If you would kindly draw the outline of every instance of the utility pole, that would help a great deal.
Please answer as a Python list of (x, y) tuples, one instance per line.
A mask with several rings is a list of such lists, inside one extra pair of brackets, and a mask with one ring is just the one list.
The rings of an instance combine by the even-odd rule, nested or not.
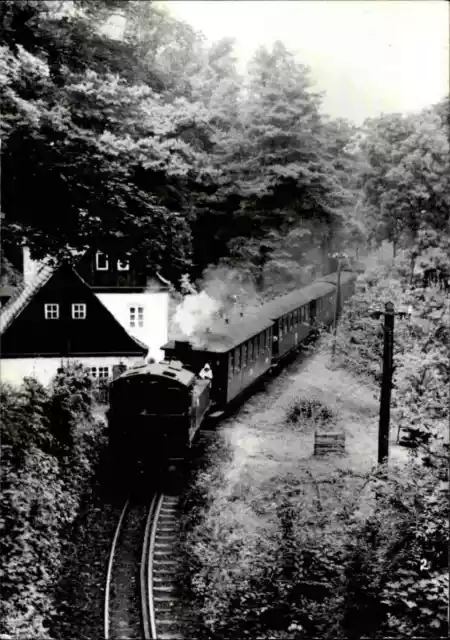
[(390, 409), (392, 382), (393, 368), (393, 347), (394, 325), (394, 306), (392, 302), (385, 303), (384, 320), (384, 324), (383, 328), (384, 332), (383, 367), (380, 402), (379, 426), (378, 449), (378, 463), (381, 464), (387, 462), (389, 454), (389, 435)]
[(331, 358), (334, 358), (336, 349), (337, 331), (339, 316), (341, 300), (340, 292), (341, 278), (341, 260), (348, 258), (347, 254), (341, 254), (337, 253), (332, 256), (337, 259), (337, 279), (335, 301), (334, 309), (333, 332), (332, 353)]

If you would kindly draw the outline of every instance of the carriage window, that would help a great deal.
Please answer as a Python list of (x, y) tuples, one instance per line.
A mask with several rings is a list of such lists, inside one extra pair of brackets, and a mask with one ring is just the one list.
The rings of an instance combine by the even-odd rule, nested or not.
[(305, 322), (309, 322), (309, 307), (305, 307), (304, 310), (304, 316)]
[(245, 368), (247, 364), (247, 344), (243, 344), (245, 345), (242, 345), (242, 367)]
[(241, 351), (240, 347), (237, 347), (235, 351), (235, 368), (236, 372), (240, 372), (241, 362)]
[(261, 352), (265, 349), (265, 332), (262, 332), (259, 337), (259, 348)]
[(259, 337), (257, 336), (253, 339), (254, 343), (254, 354), (255, 360), (256, 360), (259, 354)]
[(250, 340), (249, 343), (249, 361), (250, 363), (253, 362), (254, 358), (254, 344), (253, 340)]
[(230, 355), (229, 369), (231, 374), (234, 374), (235, 370), (235, 359), (234, 352), (231, 352)]

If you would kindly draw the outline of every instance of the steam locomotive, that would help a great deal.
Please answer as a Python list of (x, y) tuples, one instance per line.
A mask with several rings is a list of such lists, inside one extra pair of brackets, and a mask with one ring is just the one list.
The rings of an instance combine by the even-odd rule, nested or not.
[[(235, 400), (273, 367), (280, 364), (315, 332), (319, 325), (330, 325), (334, 319), (336, 298), (341, 306), (354, 292), (356, 274), (350, 271), (342, 271), (340, 275), (340, 289), (337, 296), (337, 273), (326, 276), (310, 285), (268, 302), (255, 312), (207, 332), (201, 345), (197, 346), (186, 341), (170, 341), (161, 348), (165, 354), (165, 361), (131, 368), (111, 383), (109, 392), (110, 404), (108, 414), (111, 452), (122, 459), (174, 463), (186, 459), (195, 435), (206, 417), (217, 418), (221, 416), (229, 404)], [(209, 381), (198, 376), (208, 364), (213, 376)]]

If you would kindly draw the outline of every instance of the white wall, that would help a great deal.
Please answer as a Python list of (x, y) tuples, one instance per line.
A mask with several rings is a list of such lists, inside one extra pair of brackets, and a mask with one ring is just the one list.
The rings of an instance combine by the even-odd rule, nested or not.
[(9, 383), (15, 385), (20, 385), (26, 376), (32, 376), (45, 385), (51, 382), (52, 378), (56, 375), (58, 368), (67, 364), (78, 362), (87, 367), (109, 367), (109, 373), (112, 377), (112, 366), (123, 363), (128, 367), (143, 362), (142, 358), (136, 356), (132, 357), (106, 356), (104, 357), (56, 358), (6, 358), (0, 360), (0, 379), (2, 383)]
[[(122, 326), (126, 329), (128, 333), (138, 339), (149, 347), (149, 356), (160, 362), (164, 355), (160, 348), (168, 341), (169, 294), (165, 292), (117, 293), (96, 293), (100, 300)], [(144, 308), (144, 327), (130, 327), (130, 306), (140, 306)]]

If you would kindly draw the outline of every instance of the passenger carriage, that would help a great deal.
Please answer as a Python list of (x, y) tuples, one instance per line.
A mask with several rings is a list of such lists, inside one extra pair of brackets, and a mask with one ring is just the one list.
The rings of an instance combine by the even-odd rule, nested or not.
[(272, 355), (274, 363), (279, 361), (301, 345), (313, 332), (317, 322), (322, 320), (331, 304), (335, 290), (334, 286), (328, 283), (316, 283), (309, 286), (289, 293), (282, 297), (268, 303), (262, 307), (261, 312), (273, 322), (274, 344)]
[(210, 364), (213, 373), (212, 386), (214, 403), (217, 408), (222, 408), (233, 400), (271, 368), (272, 339), (272, 320), (251, 315), (247, 318), (226, 324), (222, 331), (212, 331), (204, 334), (202, 346), (192, 346), (188, 341), (171, 341), (162, 347), (166, 358), (178, 358), (195, 373), (199, 373), (202, 368), (206, 363)]

